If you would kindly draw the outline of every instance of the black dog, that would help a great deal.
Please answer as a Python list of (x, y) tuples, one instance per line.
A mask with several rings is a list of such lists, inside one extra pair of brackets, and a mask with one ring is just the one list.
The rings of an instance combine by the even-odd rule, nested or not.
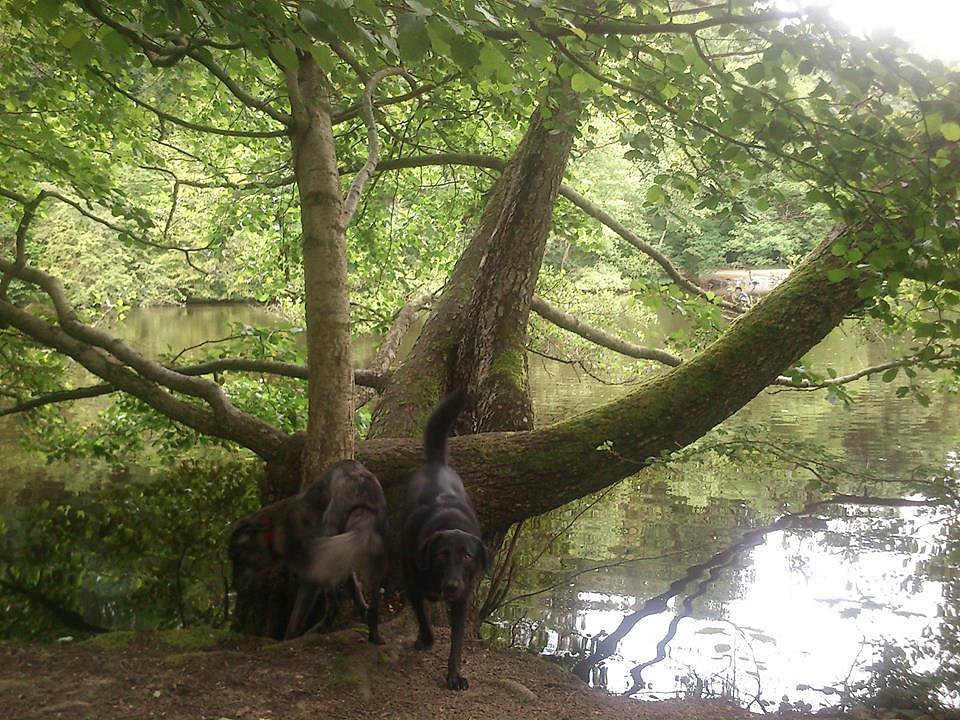
[[(322, 592), (326, 593), (325, 615), (331, 617), (335, 587), (352, 576), (354, 597), (368, 625), (370, 641), (379, 644), (383, 642), (378, 629), (379, 594), (386, 568), (386, 555), (384, 541), (386, 525), (386, 502), (379, 480), (359, 462), (347, 460), (330, 467), (322, 477), (299, 494), (270, 505), (238, 521), (230, 540), (229, 553), (234, 569), (234, 583), (238, 590), (247, 586), (255, 575), (267, 569), (282, 565), (295, 572), (298, 579), (297, 595), (285, 631), (285, 638), (296, 637), (306, 631), (317, 600)], [(369, 593), (369, 603), (364, 602), (361, 580)]]
[(446, 682), (449, 689), (467, 690), (468, 680), (459, 674), (459, 668), (468, 607), (476, 574), (489, 568), (489, 557), (481, 538), (481, 530), (473, 507), (458, 475), (447, 463), (447, 437), (465, 403), (463, 392), (455, 392), (442, 400), (429, 418), (425, 430), (424, 445), (426, 464), (410, 480), (404, 512), (402, 542), (404, 574), (409, 598), (418, 621), (419, 630), (415, 648), (428, 649), (433, 645), (434, 637), (425, 609), (424, 600), (444, 600), (448, 605), (451, 628), (451, 645)]

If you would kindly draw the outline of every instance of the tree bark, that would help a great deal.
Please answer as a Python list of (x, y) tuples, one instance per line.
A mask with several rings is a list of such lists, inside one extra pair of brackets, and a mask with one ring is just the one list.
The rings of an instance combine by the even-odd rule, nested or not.
[(293, 161), (301, 208), (308, 377), (308, 417), (301, 483), (303, 487), (320, 476), (327, 467), (340, 460), (353, 457), (354, 445), (353, 401), (354, 397), (345, 232), (341, 219), (343, 207), (325, 76), (310, 55), (301, 55), (298, 75), (291, 90), (291, 100), (294, 108)]
[[(555, 201), (572, 143), (581, 106), (575, 94), (552, 86), (544, 105), (535, 111), (523, 139), (489, 192), (479, 226), (458, 262), (411, 352), (393, 375), (374, 412), (369, 438), (418, 436), (434, 404), (451, 386), (468, 387), (479, 409), (476, 422), (469, 423), (478, 430), (529, 429), (533, 423), (528, 394), (524, 345), (530, 303), (541, 263)], [(560, 111), (552, 110), (550, 103), (560, 106)], [(500, 405), (492, 399), (499, 395)]]
[(484, 215), (478, 234), (485, 237), (486, 246), (459, 331), (459, 343), (452, 364), (452, 385), (467, 389), (468, 405), (461, 420), (473, 432), (532, 429), (534, 420), (528, 381), (526, 343), (529, 312), (550, 229), (553, 209), (573, 143), (582, 106), (578, 96), (555, 80), (548, 88), (547, 98), (534, 113), (524, 137), (501, 176), (502, 193)]

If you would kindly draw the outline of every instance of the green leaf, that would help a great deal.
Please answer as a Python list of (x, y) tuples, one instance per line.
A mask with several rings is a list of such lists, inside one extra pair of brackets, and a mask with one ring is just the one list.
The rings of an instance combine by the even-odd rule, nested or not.
[(849, 271), (844, 268), (839, 268), (837, 269), (832, 269), (828, 270), (826, 274), (829, 281), (835, 283), (839, 282), (843, 280), (849, 276)]
[(856, 263), (864, 257), (863, 251), (856, 247), (848, 249), (846, 256), (847, 260), (852, 263)]
[(111, 28), (107, 28), (97, 35), (99, 40), (111, 55), (118, 57), (124, 56), (128, 51), (130, 46), (126, 39), (122, 34)]
[(60, 43), (65, 47), (69, 49), (75, 46), (77, 42), (84, 38), (86, 33), (82, 27), (78, 25), (73, 25), (75, 26), (68, 27), (60, 38)]
[(35, 6), (34, 13), (38, 18), (46, 22), (50, 21), (57, 17), (63, 3), (58, 0), (38, 0)]
[(580, 72), (573, 75), (570, 80), (571, 86), (574, 92), (583, 93), (592, 89), (596, 84), (595, 79), (588, 74)]
[(298, 61), (296, 52), (290, 47), (284, 43), (270, 43), (269, 49), (275, 59), (285, 68), (289, 70), (294, 69), (298, 66)]
[(740, 71), (744, 78), (751, 84), (759, 84), (764, 78), (766, 74), (765, 68), (763, 64), (758, 62)]
[(648, 203), (657, 204), (662, 203), (665, 198), (665, 194), (662, 188), (658, 185), (653, 185), (646, 191), (645, 198)]
[(953, 122), (942, 123), (939, 129), (945, 139), (952, 142), (960, 141), (960, 124)]
[(490, 43), (485, 43), (480, 47), (479, 54), (479, 67), (476, 73), (493, 81), (502, 81), (508, 79), (511, 73), (506, 58), (500, 49), (496, 46)]
[(398, 35), (397, 40), (401, 57), (405, 62), (416, 63), (424, 58), (431, 46), (431, 42), (427, 29), (425, 16), (414, 13), (403, 13), (398, 20)]
[(74, 64), (79, 68), (85, 67), (95, 55), (96, 49), (95, 45), (88, 38), (82, 38), (76, 42), (71, 49), (71, 58)]
[(473, 70), (480, 63), (480, 50), (477, 44), (465, 39), (461, 39), (452, 45), (452, 56), (457, 65), (464, 70), (469, 71)]
[(894, 367), (889, 369), (883, 373), (881, 378), (884, 383), (889, 383), (893, 381), (896, 377), (900, 368)]
[(327, 36), (329, 32), (329, 27), (318, 15), (308, 8), (301, 8), (299, 14), (300, 21), (304, 28), (313, 36), (319, 38), (323, 38)]
[(321, 68), (326, 72), (332, 72), (336, 67), (336, 59), (332, 52), (325, 45), (313, 43), (310, 48), (310, 54)]
[(439, 55), (446, 57), (453, 57), (453, 50), (452, 46), (458, 41), (448, 24), (442, 21), (438, 22), (428, 18), (426, 26), (432, 49)]
[(432, 15), (434, 11), (416, 0), (406, 0), (406, 4), (417, 14), (426, 17)]

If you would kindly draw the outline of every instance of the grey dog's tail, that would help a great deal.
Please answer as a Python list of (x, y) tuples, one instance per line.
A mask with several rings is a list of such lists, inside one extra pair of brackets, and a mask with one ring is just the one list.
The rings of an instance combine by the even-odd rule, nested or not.
[(427, 463), (447, 464), (447, 438), (466, 402), (466, 396), (463, 390), (456, 390), (441, 400), (428, 419), (424, 434), (424, 447), (425, 455)]
[(354, 573), (364, 576), (368, 575), (370, 570), (369, 565), (384, 554), (384, 542), (376, 524), (375, 518), (371, 514), (369, 521), (347, 532), (332, 536), (316, 538), (309, 542), (306, 566), (299, 570), (303, 577), (313, 584), (334, 587), (343, 582)]

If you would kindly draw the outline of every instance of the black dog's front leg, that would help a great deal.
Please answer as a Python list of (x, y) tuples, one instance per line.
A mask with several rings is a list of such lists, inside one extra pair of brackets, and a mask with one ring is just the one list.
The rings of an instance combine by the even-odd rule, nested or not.
[(460, 675), (459, 669), (466, 623), (467, 605), (466, 600), (461, 600), (449, 604), (449, 610), (451, 630), (451, 647), (448, 661), (447, 682), (447, 687), (452, 690), (466, 690), (469, 686), (466, 678)]
[(418, 623), (418, 636), (414, 646), (418, 650), (426, 650), (431, 648), (434, 643), (434, 637), (431, 625), (424, 606), (424, 597), (415, 586), (414, 583), (408, 583), (408, 595)]

